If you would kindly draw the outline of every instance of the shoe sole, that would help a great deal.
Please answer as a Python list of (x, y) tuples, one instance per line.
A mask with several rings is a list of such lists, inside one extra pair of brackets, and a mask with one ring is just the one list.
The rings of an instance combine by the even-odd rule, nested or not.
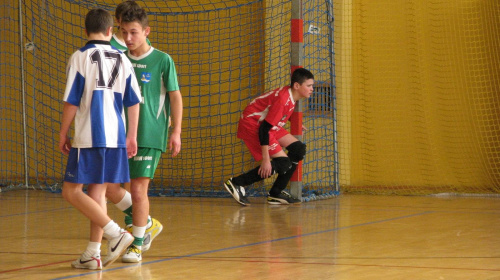
[[(249, 203), (245, 203), (240, 201), (236, 196), (237, 191), (235, 190), (234, 186), (231, 185), (230, 187), (225, 183), (224, 182), (224, 186), (226, 189), (233, 197), (238, 203), (244, 206), (250, 205)], [(231, 191), (230, 188), (233, 188), (234, 192)]]
[(142, 257), (141, 259), (123, 259), (122, 257), (122, 262), (125, 263), (138, 263), (142, 261)]
[(72, 265), (72, 268), (79, 269), (95, 270), (102, 270), (102, 267), (92, 268), (88, 267), (84, 267), (76, 266)]
[(272, 198), (273, 200), (277, 200), (275, 201), (271, 201), (267, 200), (268, 204), (275, 205), (287, 205), (291, 204), (289, 203), (285, 200), (280, 199), (276, 198)]
[(134, 241), (134, 237), (132, 236), (131, 240), (129, 242), (123, 243), (127, 245), (123, 247), (125, 248), (118, 253), (120, 254), (116, 254), (116, 256), (111, 259), (106, 259), (104, 263), (103, 261), (103, 267), (105, 267), (111, 264), (117, 260), (127, 249), (133, 242)]
[(77, 265), (74, 265), (72, 262), (71, 266), (72, 268), (81, 269), (96, 270), (102, 270), (102, 267), (96, 267), (96, 268)]
[(301, 202), (302, 201), (290, 202), (289, 202), (283, 199), (275, 198), (273, 197), (272, 199), (276, 201), (271, 201), (267, 200), (268, 204), (275, 205), (285, 205), (296, 204), (300, 204)]

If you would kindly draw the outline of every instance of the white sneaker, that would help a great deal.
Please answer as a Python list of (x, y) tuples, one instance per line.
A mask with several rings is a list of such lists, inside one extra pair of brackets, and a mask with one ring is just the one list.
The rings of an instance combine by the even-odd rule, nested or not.
[(126, 252), (123, 256), (122, 258), (122, 262), (129, 263), (137, 263), (141, 261), (142, 259), (141, 249), (139, 249), (134, 245), (133, 244), (129, 246)]
[(152, 224), (145, 232), (142, 248), (142, 251), (145, 252), (149, 250), (151, 246), (152, 241), (160, 234), (163, 228), (162, 224), (157, 220), (153, 218), (151, 220)]
[(72, 262), (71, 265), (74, 268), (84, 269), (95, 270), (102, 270), (102, 266), (101, 257), (99, 253), (95, 254), (90, 258), (87, 258), (82, 255), (80, 258)]
[(104, 258), (103, 266), (105, 267), (109, 265), (115, 261), (132, 243), (134, 241), (134, 237), (130, 233), (123, 229), (120, 230), (120, 235), (110, 240), (108, 240), (108, 253), (105, 259)]

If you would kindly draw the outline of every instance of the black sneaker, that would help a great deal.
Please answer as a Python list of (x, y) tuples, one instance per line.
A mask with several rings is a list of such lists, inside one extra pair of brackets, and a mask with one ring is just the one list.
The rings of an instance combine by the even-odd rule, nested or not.
[(240, 186), (235, 186), (232, 182), (232, 178), (229, 178), (224, 184), (224, 185), (226, 189), (233, 197), (236, 201), (242, 205), (246, 206), (251, 204), (245, 194), (245, 190), (244, 187)]
[(278, 197), (274, 197), (270, 195), (268, 195), (267, 202), (270, 204), (276, 205), (279, 204), (288, 204), (301, 203), (301, 200), (299, 199), (294, 198), (288, 193), (282, 190)]

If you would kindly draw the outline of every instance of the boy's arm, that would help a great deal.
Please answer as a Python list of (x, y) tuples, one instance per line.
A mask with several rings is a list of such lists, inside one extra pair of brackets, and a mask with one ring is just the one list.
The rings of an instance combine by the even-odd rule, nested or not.
[(268, 122), (265, 120), (263, 120), (260, 125), (259, 128), (259, 141), (261, 146), (262, 156), (263, 158), (261, 162), (261, 166), (259, 169), (258, 174), (263, 178), (268, 178), (272, 173), (272, 168), (271, 161), (269, 153), (269, 132), (273, 126)]
[(71, 142), (68, 134), (72, 122), (75, 116), (78, 109), (78, 106), (73, 105), (67, 102), (64, 102), (63, 112), (62, 115), (61, 126), (59, 136), (59, 149), (63, 154), (68, 155), (71, 148)]
[(261, 165), (259, 169), (258, 173), (261, 177), (262, 178), (269, 178), (267, 177), (271, 176), (272, 170), (271, 160), (269, 154), (268, 147), (270, 146), (266, 145), (261, 145), (262, 152), (262, 156), (263, 158), (261, 162)]
[(137, 154), (137, 134), (139, 115), (140, 104), (138, 102), (137, 104), (132, 106), (128, 107), (127, 112), (128, 119), (127, 120), (128, 125), (127, 130), (127, 135), (126, 142), (128, 158), (131, 158)]
[(181, 146), (181, 138), (180, 138), (182, 122), (183, 106), (181, 92), (178, 90), (168, 92), (170, 101), (172, 122), (173, 129), (170, 136), (168, 144), (168, 148), (172, 153), (172, 157), (174, 157), (180, 152)]

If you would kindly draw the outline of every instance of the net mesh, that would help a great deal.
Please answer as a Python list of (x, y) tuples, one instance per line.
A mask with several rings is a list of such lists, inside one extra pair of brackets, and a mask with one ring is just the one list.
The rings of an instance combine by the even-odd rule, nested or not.
[[(184, 104), (184, 113), (182, 133), (183, 143), (181, 154), (173, 159), (168, 153), (164, 154), (150, 189), (152, 194), (174, 196), (226, 196), (221, 183), (232, 176), (251, 169), (255, 164), (244, 145), (236, 136), (237, 123), (242, 110), (252, 99), (266, 91), (288, 84), (290, 73), (290, 35), (291, 1), (138, 1), (139, 5), (146, 8), (152, 30), (149, 39), (154, 47), (170, 54), (175, 61)], [(101, 7), (113, 13), (115, 8), (121, 1), (53, 1), (23, 1), (19, 8), (18, 1), (4, 1), (1, 7), (0, 92), (0, 105), (4, 113), (0, 118), (0, 140), (3, 148), (0, 158), (0, 183), (3, 189), (24, 185), (26, 179), (31, 187), (60, 191), (66, 159), (57, 149), (63, 93), (65, 86), (65, 68), (69, 56), (86, 42), (83, 24), (85, 14), (90, 8)], [(318, 98), (309, 101), (304, 106), (305, 124), (308, 128), (305, 138), (310, 148), (304, 163), (304, 187), (307, 192), (328, 193), (335, 189), (334, 124), (334, 97), (331, 30), (332, 8), (322, 2), (316, 6), (311, 0), (304, 12), (305, 21), (322, 29), (321, 33), (305, 34), (304, 55), (304, 67), (310, 69), (320, 83)], [(265, 195), (270, 184), (266, 181), (249, 189), (252, 195)]]

